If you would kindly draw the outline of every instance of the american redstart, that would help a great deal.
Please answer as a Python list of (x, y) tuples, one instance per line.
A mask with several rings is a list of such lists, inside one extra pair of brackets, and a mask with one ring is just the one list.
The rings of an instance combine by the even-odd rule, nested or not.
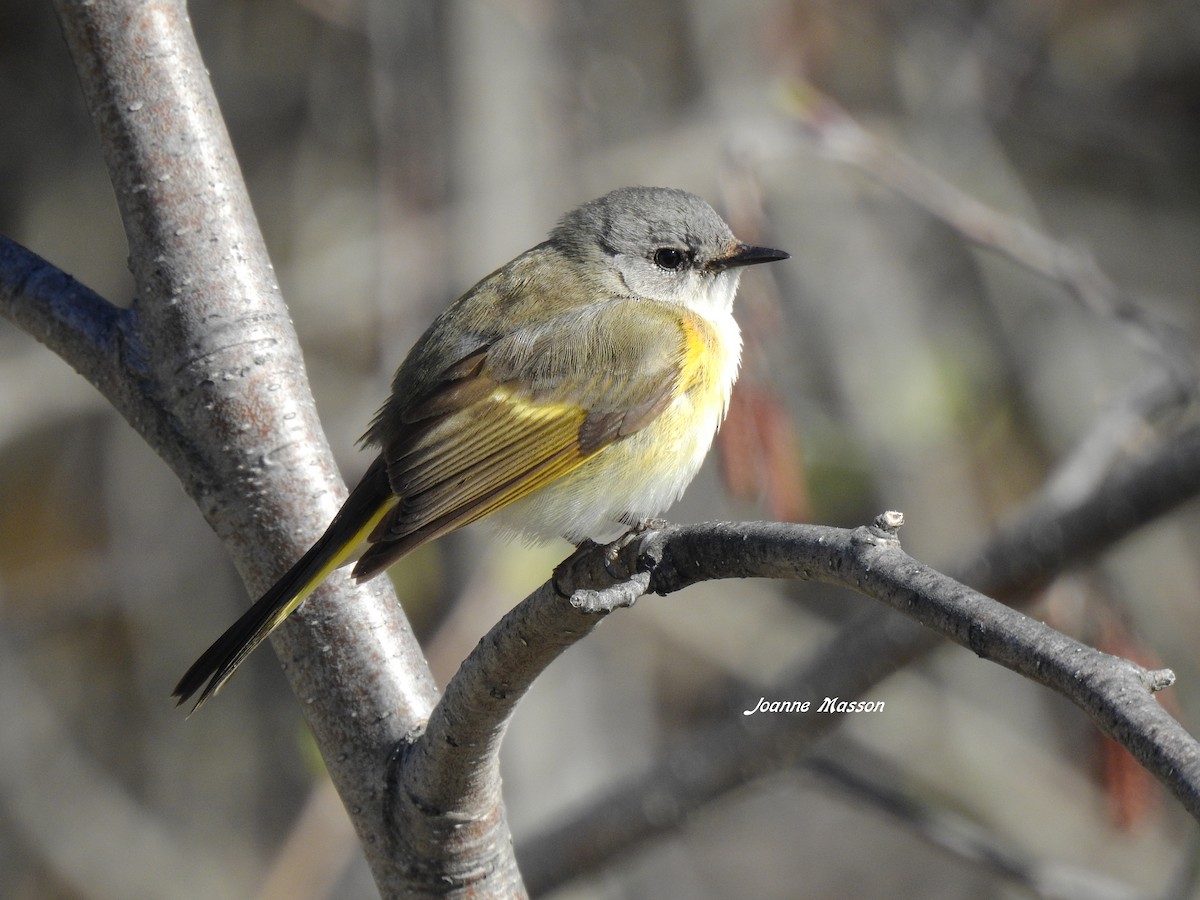
[(406, 357), (394, 377), (391, 393), (361, 441), (379, 454), (317, 543), (188, 669), (173, 692), (181, 704), (200, 690), (196, 708), (219, 689), (244, 659), (335, 569), (354, 561), (353, 577), (359, 582), (374, 577), (420, 545), (492, 513), (509, 531), (541, 536), (560, 535), (573, 542), (658, 514), (674, 502), (695, 476), (724, 417), (739, 364), (742, 337), (731, 311), (743, 266), (788, 258), (784, 251), (742, 244), (708, 203), (676, 188), (621, 188), (568, 212), (547, 239), (483, 279), (440, 314)]

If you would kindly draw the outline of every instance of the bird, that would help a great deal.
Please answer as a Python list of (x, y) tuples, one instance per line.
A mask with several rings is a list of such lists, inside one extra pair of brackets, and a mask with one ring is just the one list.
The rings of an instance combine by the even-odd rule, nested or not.
[(727, 410), (741, 355), (741, 334), (732, 312), (741, 272), (747, 266), (786, 259), (787, 252), (741, 242), (713, 207), (696, 195), (674, 188), (622, 187), (565, 213), (545, 240), (483, 278), (436, 317), (397, 369), (389, 395), (359, 442), (378, 453), (318, 541), (196, 660), (172, 691), (180, 706), (198, 693), (193, 712), (218, 691), (250, 653), (335, 570), (353, 563), (352, 576), (358, 583), (374, 577), (419, 546), (488, 515), (508, 532), (539, 539), (559, 535), (576, 544), (618, 528), (629, 528), (666, 510), (683, 492), (701, 466)]

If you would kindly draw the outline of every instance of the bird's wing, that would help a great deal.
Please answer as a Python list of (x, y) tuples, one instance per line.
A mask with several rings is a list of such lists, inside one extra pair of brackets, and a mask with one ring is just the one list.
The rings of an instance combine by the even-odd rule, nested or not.
[(369, 578), (421, 544), (500, 509), (563, 476), (606, 447), (652, 422), (669, 404), (679, 389), (690, 343), (678, 309), (663, 304), (623, 299), (597, 304), (507, 335), (459, 359), (402, 409), (391, 409), (403, 422), (390, 425), (381, 449), (397, 503), (375, 528), (353, 574), (360, 579)]

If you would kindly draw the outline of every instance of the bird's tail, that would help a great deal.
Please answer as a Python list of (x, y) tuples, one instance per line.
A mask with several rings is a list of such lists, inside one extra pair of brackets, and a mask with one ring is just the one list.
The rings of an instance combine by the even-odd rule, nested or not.
[(391, 509), (396, 500), (390, 489), (382, 460), (375, 461), (322, 536), (260, 599), (216, 640), (185, 673), (172, 692), (180, 706), (200, 690), (193, 712), (218, 691), (247, 656), (281, 624), (319, 584), (335, 570), (358, 556), (368, 536), (382, 517)]

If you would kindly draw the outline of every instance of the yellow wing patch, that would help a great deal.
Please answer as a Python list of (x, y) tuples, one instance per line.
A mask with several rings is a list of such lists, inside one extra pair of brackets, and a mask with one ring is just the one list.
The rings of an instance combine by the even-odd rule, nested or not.
[(393, 491), (401, 498), (375, 526), (368, 538), (372, 545), (362, 556), (354, 571), (355, 578), (368, 578), (420, 544), (476, 520), (522, 498), (578, 467), (592, 454), (582, 451), (578, 437), (587, 413), (579, 407), (559, 402), (534, 402), (521, 398), (510, 387), (496, 387), (489, 396), (429, 427), (412, 445), (387, 461)]
[[(488, 399), (476, 404), (435, 427), (409, 454), (389, 463), (393, 490), (402, 497), (395, 517), (425, 522), (474, 505), (487, 496), (502, 503), (514, 501), (564, 471), (561, 467), (578, 465), (588, 457), (579, 450), (579, 430), (586, 416), (581, 408), (561, 403), (534, 403), (522, 399), (506, 388), (496, 388)], [(497, 507), (491, 502), (471, 520)], [(543, 463), (557, 462), (547, 468)]]

